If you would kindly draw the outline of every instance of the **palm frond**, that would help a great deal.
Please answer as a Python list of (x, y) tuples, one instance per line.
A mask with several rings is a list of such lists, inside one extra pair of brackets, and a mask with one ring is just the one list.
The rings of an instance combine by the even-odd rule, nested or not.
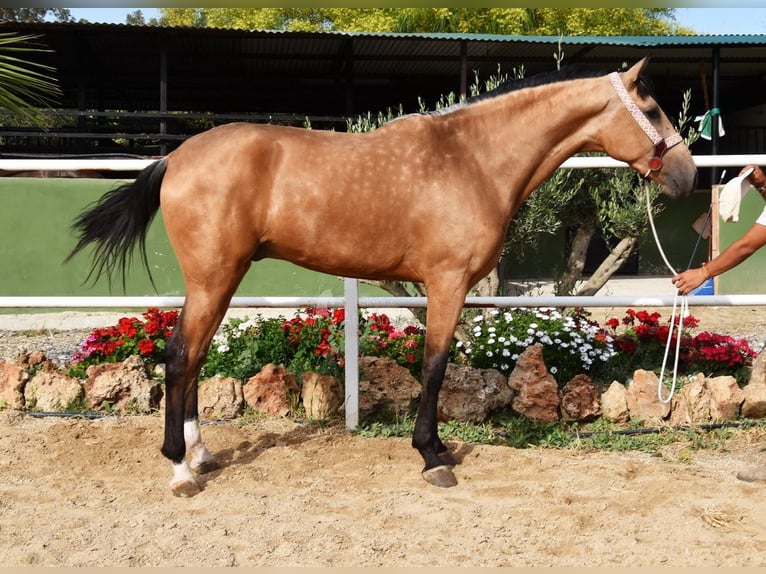
[(39, 45), (30, 43), (39, 37), (32, 35), (19, 36), (13, 33), (0, 33), (0, 107), (19, 114), (36, 123), (43, 123), (35, 107), (50, 107), (61, 94), (57, 81), (52, 75), (56, 71), (52, 67), (29, 60), (19, 56), (34, 53), (49, 52), (52, 51)]

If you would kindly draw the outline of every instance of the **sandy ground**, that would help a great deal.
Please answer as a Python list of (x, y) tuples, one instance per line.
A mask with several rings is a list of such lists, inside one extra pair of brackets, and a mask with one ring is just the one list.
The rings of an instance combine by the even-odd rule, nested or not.
[(532, 449), (452, 444), (462, 462), (456, 468), (459, 485), (449, 490), (428, 485), (419, 475), (421, 461), (406, 439), (367, 439), (350, 435), (338, 427), (325, 430), (277, 419), (242, 426), (230, 423), (203, 426), (203, 435), (223, 467), (203, 478), (204, 490), (191, 500), (173, 497), (167, 488), (171, 469), (158, 451), (162, 433), (161, 417), (149, 416), (92, 420), (30, 417), (0, 412), (0, 555), (4, 566), (669, 566), (766, 566), (766, 485), (737, 481), (734, 470), (757, 459), (765, 461), (763, 428), (740, 431), (719, 450), (689, 451), (688, 445), (667, 446), (661, 455)]
[[(421, 459), (406, 439), (366, 439), (348, 433), (340, 426), (322, 429), (285, 420), (203, 425), (203, 436), (223, 468), (203, 477), (204, 491), (192, 499), (176, 499), (166, 487), (172, 472), (160, 453), (162, 422), (161, 416), (85, 419), (29, 416), (0, 410), (0, 563), (5, 566), (646, 566), (766, 566), (766, 485), (736, 480), (737, 469), (766, 461), (766, 428), (734, 431), (734, 437), (718, 449), (694, 450), (684, 443), (666, 447), (660, 455), (452, 444), (462, 462), (454, 469), (460, 484), (447, 490), (431, 487), (420, 477)], [(761, 332), (765, 308), (701, 308), (693, 310), (706, 330), (736, 334)], [(620, 317), (622, 310), (601, 310), (597, 313)], [(27, 332), (31, 348), (39, 334)], [(658, 309), (665, 318), (670, 310)]]

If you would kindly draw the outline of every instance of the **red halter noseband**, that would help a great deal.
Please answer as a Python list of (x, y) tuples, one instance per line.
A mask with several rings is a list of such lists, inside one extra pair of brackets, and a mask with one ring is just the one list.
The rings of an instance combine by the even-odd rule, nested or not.
[(653, 156), (649, 161), (649, 170), (644, 176), (646, 179), (652, 171), (657, 171), (662, 168), (663, 163), (662, 158), (665, 153), (674, 146), (682, 142), (683, 138), (677, 131), (667, 139), (662, 137), (631, 98), (622, 82), (619, 73), (613, 72), (609, 74), (609, 78), (617, 93), (631, 115), (649, 138), (654, 145), (654, 152)]

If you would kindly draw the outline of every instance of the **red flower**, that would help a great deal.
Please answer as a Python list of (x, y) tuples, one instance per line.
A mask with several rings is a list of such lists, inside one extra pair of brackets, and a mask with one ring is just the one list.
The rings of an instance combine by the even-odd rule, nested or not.
[(615, 347), (618, 351), (627, 355), (632, 355), (636, 352), (637, 348), (637, 343), (632, 338), (626, 337), (621, 337), (616, 339), (614, 343)]
[(332, 318), (331, 322), (336, 325), (341, 324), (345, 319), (345, 308), (338, 308), (333, 311)]
[(135, 326), (136, 320), (132, 318), (120, 318), (118, 325), (119, 334), (129, 339), (135, 337), (137, 333), (136, 324)]
[(314, 351), (315, 354), (318, 355), (325, 356), (330, 354), (332, 350), (331, 346), (326, 340), (322, 340)]
[(153, 353), (155, 349), (155, 345), (153, 341), (149, 339), (142, 339), (138, 344), (139, 353), (143, 355), (149, 355)]

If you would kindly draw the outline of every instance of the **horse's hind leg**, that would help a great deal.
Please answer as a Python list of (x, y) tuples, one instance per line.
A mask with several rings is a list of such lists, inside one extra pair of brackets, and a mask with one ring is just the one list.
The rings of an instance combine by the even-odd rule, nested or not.
[[(201, 489), (193, 472), (208, 472), (218, 467), (215, 459), (202, 442), (198, 418), (198, 391), (197, 378), (205, 359), (209, 345), (227, 309), (232, 296), (248, 267), (244, 266), (235, 273), (225, 273), (219, 268), (216, 279), (202, 284), (187, 280), (187, 295), (180, 317), (166, 348), (166, 380), (165, 435), (161, 451), (172, 463), (174, 473), (169, 486), (175, 495), (187, 497), (197, 494)], [(191, 458), (190, 465), (186, 460), (187, 451)], [(230, 275), (227, 281), (223, 275)]]

